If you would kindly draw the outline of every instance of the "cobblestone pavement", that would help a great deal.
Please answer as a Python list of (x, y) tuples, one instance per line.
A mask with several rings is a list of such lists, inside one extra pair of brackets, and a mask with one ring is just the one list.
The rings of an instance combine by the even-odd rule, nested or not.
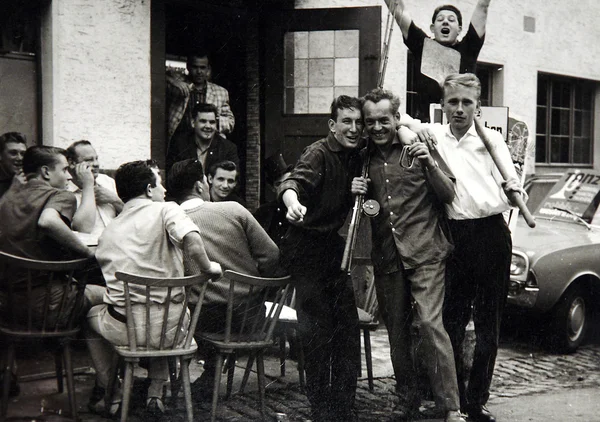
[[(584, 387), (600, 387), (600, 342), (585, 345), (572, 355), (550, 354), (540, 347), (521, 339), (510, 339), (502, 344), (499, 352), (494, 379), (491, 390), (490, 404), (499, 405), (516, 396)], [(388, 421), (400, 414), (395, 410), (396, 397), (392, 394), (394, 383), (385, 328), (371, 334), (375, 381), (374, 394), (369, 391), (365, 372), (359, 382), (356, 404), (359, 421)], [(309, 405), (299, 386), (295, 362), (288, 360), (286, 377), (279, 377), (279, 362), (274, 354), (266, 359), (267, 387), (267, 408), (268, 420), (303, 421), (309, 419)], [(27, 382), (27, 375), (21, 383), (22, 394), (8, 405), (10, 420), (63, 420), (52, 413), (57, 409), (67, 407), (65, 395), (52, 394), (56, 385), (54, 380), (47, 380)], [(235, 394), (227, 401), (221, 399), (218, 415), (218, 421), (247, 421), (260, 419), (255, 377), (253, 376), (245, 394)], [(85, 405), (94, 381), (94, 374), (89, 372), (76, 376), (77, 396), (82, 421), (106, 421), (88, 412)], [(50, 370), (52, 361), (49, 355), (46, 360), (41, 358), (19, 363), (20, 372)], [(179, 398), (177, 406), (165, 420), (181, 421), (185, 419), (183, 399)], [(202, 404), (195, 407), (195, 420), (206, 420), (209, 416), (209, 404)], [(130, 420), (134, 422), (144, 420), (141, 416), (141, 403), (132, 405)], [(84, 347), (76, 355), (75, 367), (87, 366)], [(425, 401), (422, 409), (427, 417), (434, 418), (433, 403)], [(200, 365), (194, 362), (191, 366), (192, 380), (201, 373)], [(46, 414), (40, 415), (40, 400), (46, 400)], [(242, 371), (237, 369), (237, 377)], [(238, 366), (243, 367), (243, 360)]]

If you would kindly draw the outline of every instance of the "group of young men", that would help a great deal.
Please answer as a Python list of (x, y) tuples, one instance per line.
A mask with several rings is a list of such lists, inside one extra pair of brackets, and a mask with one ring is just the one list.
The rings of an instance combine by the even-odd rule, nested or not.
[[(87, 337), (98, 376), (90, 407), (103, 407), (104, 390), (115, 359), (109, 344), (125, 344), (123, 285), (113, 274), (118, 270), (153, 276), (175, 277), (203, 271), (219, 277), (224, 268), (257, 275), (291, 274), (296, 288), (299, 331), (304, 347), (308, 396), (314, 421), (355, 421), (354, 403), (360, 359), (359, 328), (352, 281), (340, 268), (345, 243), (339, 232), (358, 194), (378, 201), (382, 210), (372, 221), (372, 262), (381, 316), (388, 330), (397, 391), (406, 420), (418, 416), (421, 399), (417, 383), (416, 358), (424, 364), (436, 404), (448, 422), (496, 420), (485, 408), (497, 353), (500, 321), (505, 302), (509, 276), (511, 237), (502, 215), (511, 205), (507, 192), (523, 192), (515, 175), (504, 181), (482, 142), (482, 130), (505, 159), (511, 159), (500, 134), (473, 123), (480, 105), (481, 84), (472, 72), (484, 39), (488, 0), (478, 0), (466, 37), (456, 41), (462, 29), (462, 14), (453, 6), (440, 6), (434, 13), (431, 26), (435, 42), (461, 53), (457, 72), (445, 77), (441, 84), (421, 74), (424, 96), (419, 117), (426, 121), (429, 103), (440, 100), (448, 125), (414, 124), (409, 132), (401, 130), (400, 99), (390, 91), (375, 88), (360, 99), (343, 95), (332, 101), (328, 136), (307, 147), (293, 168), (283, 166), (277, 181), (277, 197), (266, 214), (278, 216), (276, 244), (234, 194), (239, 162), (235, 145), (222, 136), (233, 130), (234, 120), (223, 89), (209, 82), (210, 66), (206, 54), (188, 58), (189, 82), (169, 76), (168, 84), (172, 99), (169, 113), (168, 192), (177, 203), (164, 201), (166, 193), (158, 168), (150, 161), (136, 161), (120, 165), (114, 180), (100, 174), (97, 153), (88, 141), (78, 141), (66, 150), (38, 145), (25, 150), (25, 141), (14, 134), (0, 136), (0, 166), (4, 196), (0, 201), (0, 249), (36, 259), (59, 259), (71, 254), (97, 257), (107, 287), (85, 289), (91, 308), (87, 314)], [(406, 44), (420, 60), (427, 60), (428, 38), (415, 24), (399, 0), (394, 12)], [(226, 279), (210, 285), (200, 324), (201, 329), (221, 329)], [(163, 414), (162, 387), (167, 378), (165, 360), (149, 362), (148, 412)], [(475, 323), (476, 343), (472, 369), (467, 375), (462, 367), (462, 342), (471, 316)], [(210, 395), (214, 369), (213, 356), (208, 352), (204, 375), (194, 384), (197, 397)], [(95, 255), (71, 229), (100, 236)], [(153, 318), (162, 319), (166, 296), (153, 297)], [(141, 318), (145, 296), (135, 290), (130, 293), (138, 312), (133, 318)], [(120, 400), (118, 391), (107, 407), (112, 414), (118, 411)], [(369, 159), (368, 177), (359, 176), (364, 160)]]

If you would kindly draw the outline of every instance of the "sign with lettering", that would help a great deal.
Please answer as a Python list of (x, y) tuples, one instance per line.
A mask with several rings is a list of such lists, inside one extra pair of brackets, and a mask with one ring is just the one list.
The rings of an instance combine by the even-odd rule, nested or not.
[(566, 172), (550, 191), (546, 197), (540, 204), (535, 213), (541, 216), (550, 217), (564, 221), (575, 221), (581, 218), (588, 223), (591, 223), (600, 202), (600, 171), (572, 169)]

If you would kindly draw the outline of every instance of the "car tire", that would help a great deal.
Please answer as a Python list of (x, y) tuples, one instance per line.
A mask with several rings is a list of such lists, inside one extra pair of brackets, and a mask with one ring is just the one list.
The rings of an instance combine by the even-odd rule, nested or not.
[(551, 316), (551, 330), (549, 338), (552, 350), (561, 353), (570, 353), (576, 351), (583, 341), (590, 321), (590, 306), (589, 297), (581, 286), (575, 285), (568, 288), (555, 307)]

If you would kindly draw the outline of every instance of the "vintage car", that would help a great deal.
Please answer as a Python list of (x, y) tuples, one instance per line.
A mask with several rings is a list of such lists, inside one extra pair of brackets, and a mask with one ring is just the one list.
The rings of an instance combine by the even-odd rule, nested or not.
[(511, 278), (508, 296), (508, 312), (517, 308), (540, 315), (544, 320), (550, 346), (557, 351), (572, 352), (582, 343), (590, 322), (591, 311), (600, 296), (600, 212), (596, 212), (600, 201), (600, 172), (575, 169), (564, 173), (534, 209), (530, 208), (536, 219), (536, 227), (532, 229), (520, 217), (513, 231), (513, 249), (511, 267)]

